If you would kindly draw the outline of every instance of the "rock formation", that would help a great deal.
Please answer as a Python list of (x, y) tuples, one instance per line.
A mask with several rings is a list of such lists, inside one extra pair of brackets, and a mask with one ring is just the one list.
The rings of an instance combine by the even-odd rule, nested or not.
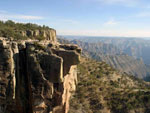
[[(69, 109), (69, 100), (73, 90), (74, 92), (77, 81), (77, 64), (79, 63), (81, 50), (77, 46), (73, 45), (63, 45), (56, 42), (56, 31), (49, 32), (51, 31), (44, 31), (43, 34), (48, 40), (40, 41), (33, 40), (17, 41), (9, 39), (4, 38), (0, 37), (0, 113), (67, 113)], [(25, 35), (37, 36), (42, 31), (23, 31), (22, 34)]]
[(56, 31), (53, 29), (48, 29), (42, 30), (44, 29), (40, 30), (36, 29), (37, 30), (26, 30), (22, 31), (24, 30), (18, 31), (18, 30), (15, 32), (20, 32), (22, 36), (27, 37), (33, 38), (33, 39), (37, 37), (42, 37), (46, 39), (47, 40), (49, 40), (55, 42), (56, 40)]

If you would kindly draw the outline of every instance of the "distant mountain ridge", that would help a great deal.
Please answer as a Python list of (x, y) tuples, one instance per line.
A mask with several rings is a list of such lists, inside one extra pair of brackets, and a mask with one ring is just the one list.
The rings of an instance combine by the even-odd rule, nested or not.
[(87, 57), (94, 59), (98, 61), (103, 61), (105, 62), (114, 68), (115, 68), (121, 71), (121, 72), (125, 72), (129, 74), (131, 74), (139, 78), (141, 78), (147, 80), (150, 76), (150, 67), (144, 64), (143, 60), (141, 59), (137, 59), (132, 56), (130, 56), (126, 54), (122, 51), (122, 48), (119, 48), (113, 44), (112, 44), (108, 41), (107, 43), (101, 42), (94, 43), (94, 41), (93, 40), (90, 44), (85, 38), (84, 42), (79, 40), (75, 40), (65, 41), (65, 39), (64, 38), (63, 43), (71, 43), (76, 44), (82, 48), (83, 52), (82, 54)]
[(132, 56), (137, 59), (142, 59), (145, 64), (150, 65), (150, 38), (149, 40), (147, 39), (137, 38), (133, 38), (117, 37), (90, 37), (86, 36), (88, 37), (80, 36), (64, 36), (65, 38), (71, 40), (69, 39), (73, 40), (76, 39), (82, 41), (82, 42), (95, 43), (99, 42), (107, 44), (111, 44), (115, 46), (120, 49), (123, 53), (128, 54), (130, 56)]

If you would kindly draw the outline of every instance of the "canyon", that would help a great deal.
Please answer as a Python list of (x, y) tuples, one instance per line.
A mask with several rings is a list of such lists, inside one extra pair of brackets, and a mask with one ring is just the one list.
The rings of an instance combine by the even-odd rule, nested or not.
[[(141, 79), (144, 79), (145, 81), (149, 81), (150, 75), (150, 67), (148, 61), (149, 57), (149, 49), (144, 48), (146, 47), (149, 48), (149, 40), (135, 39), (121, 38), (101, 37), (72, 37), (70, 36), (66, 37), (64, 35), (64, 39), (63, 37), (59, 39), (60, 43), (72, 43), (77, 45), (82, 48), (82, 55), (89, 58), (94, 59), (98, 61), (103, 61), (110, 65), (112, 67), (124, 73), (124, 72), (130, 75), (130, 74)], [(133, 48), (132, 51), (128, 52), (127, 53), (127, 48), (131, 48), (129, 49), (130, 51), (132, 47)], [(136, 54), (140, 53), (140, 56)], [(147, 58), (145, 57), (141, 57), (143, 56), (147, 56)], [(139, 49), (139, 47), (142, 48), (144, 49)], [(143, 53), (142, 51), (144, 50), (145, 52)]]

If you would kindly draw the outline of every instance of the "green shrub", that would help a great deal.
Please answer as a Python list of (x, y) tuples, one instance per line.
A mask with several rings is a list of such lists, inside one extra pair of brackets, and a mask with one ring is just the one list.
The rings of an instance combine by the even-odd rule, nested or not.
[[(16, 23), (10, 20), (6, 21), (7, 22), (0, 21), (0, 37), (4, 37), (9, 38), (11, 37), (17, 40), (23, 40), (29, 38), (31, 38), (32, 40), (33, 37), (29, 37), (23, 36), (22, 35), (20, 32), (20, 31), (33, 30), (47, 30), (52, 29), (47, 26), (40, 26), (36, 24), (27, 23), (27, 24), (20, 23)], [(42, 36), (36, 36), (38, 37), (34, 37), (35, 38), (39, 40), (41, 40), (46, 39)]]

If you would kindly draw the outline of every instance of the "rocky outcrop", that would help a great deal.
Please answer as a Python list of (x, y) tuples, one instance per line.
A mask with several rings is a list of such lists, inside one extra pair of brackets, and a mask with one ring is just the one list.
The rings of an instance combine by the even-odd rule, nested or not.
[[(34, 38), (36, 39), (37, 37), (41, 37), (47, 40), (50, 40), (52, 42), (56, 42), (57, 41), (56, 36), (56, 31), (53, 29), (46, 29), (48, 30), (44, 29), (46, 30), (40, 29), (42, 30), (36, 29), (38, 30), (26, 30), (22, 31), (24, 30), (20, 31), (19, 32), (20, 32), (22, 36), (27, 37), (28, 37), (35, 39)], [(17, 33), (18, 31), (19, 30), (16, 31)]]
[[(55, 32), (46, 32), (42, 35), (50, 39), (49, 40), (41, 41), (30, 40), (22, 41), (17, 41), (11, 40), (4, 38), (0, 38), (0, 113), (67, 113), (69, 109), (69, 100), (73, 90), (74, 92), (77, 81), (77, 64), (79, 63), (81, 50), (77, 46), (69, 45), (63, 45), (56, 43), (54, 43), (56, 35)], [(23, 33), (26, 35), (38, 35), (40, 31), (29, 32)]]

